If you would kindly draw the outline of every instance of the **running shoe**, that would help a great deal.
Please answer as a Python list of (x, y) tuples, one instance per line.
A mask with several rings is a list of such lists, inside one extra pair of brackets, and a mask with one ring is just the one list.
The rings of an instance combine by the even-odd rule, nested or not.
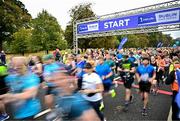
[(111, 92), (111, 96), (113, 99), (116, 95), (116, 93), (114, 89), (112, 89)]
[(128, 102), (133, 103), (134, 99), (134, 96), (132, 94), (130, 97), (130, 101)]
[(102, 101), (101, 104), (99, 108), (99, 109), (101, 112), (104, 108), (104, 103)]
[(9, 119), (9, 115), (7, 114), (1, 114), (0, 117), (0, 121), (4, 121), (8, 119)]
[(128, 105), (125, 105), (123, 109), (124, 112), (127, 112), (128, 110)]
[(148, 114), (147, 113), (147, 109), (144, 109), (143, 107), (142, 114), (143, 116), (147, 116)]

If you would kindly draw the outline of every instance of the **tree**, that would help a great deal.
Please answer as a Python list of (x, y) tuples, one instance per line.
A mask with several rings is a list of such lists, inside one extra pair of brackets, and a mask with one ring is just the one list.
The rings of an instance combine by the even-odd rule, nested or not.
[(119, 40), (115, 37), (117, 36), (110, 36), (106, 37), (97, 37), (90, 41), (89, 44), (90, 48), (106, 48), (104, 49), (113, 48), (117, 48), (117, 47), (119, 43)]
[[(45, 10), (42, 11), (42, 12), (38, 14), (38, 17), (33, 20), (32, 24), (33, 28), (32, 35), (32, 43), (34, 47), (33, 50), (35, 51), (46, 50), (48, 54), (48, 50), (53, 49), (57, 47), (61, 49), (65, 49), (67, 43), (64, 39), (64, 35), (63, 31), (57, 21), (55, 17), (54, 17)], [(62, 44), (57, 44), (60, 43)]]
[(66, 26), (65, 33), (64, 32), (65, 39), (66, 39), (68, 43), (68, 47), (72, 49), (73, 47), (73, 25), (71, 22), (70, 24)]
[[(65, 32), (65, 38), (68, 42), (69, 47), (74, 47), (72, 46), (73, 44), (73, 23), (77, 20), (93, 17), (95, 17), (96, 16), (94, 12), (92, 10), (91, 5), (93, 4), (89, 3), (83, 3), (85, 4), (81, 4), (74, 7), (70, 10), (70, 14), (71, 20), (67, 26)], [(103, 48), (101, 47), (110, 48), (115, 48), (113, 47), (117, 46), (117, 38), (116, 40), (114, 36), (112, 37), (104, 37), (96, 38), (98, 37), (92, 38), (86, 38), (78, 39), (78, 44), (80, 48), (98, 48), (96, 47)]]
[(154, 32), (152, 33), (148, 33), (149, 45), (151, 47), (157, 47), (158, 42), (159, 40), (159, 36), (160, 36), (158, 32)]
[[(93, 4), (89, 3), (83, 3), (85, 4), (81, 4), (76, 6), (69, 10), (71, 19), (66, 28), (65, 33), (65, 39), (67, 40), (69, 48), (70, 47), (74, 47), (72, 46), (73, 44), (73, 23), (77, 20), (78, 20), (91, 17), (95, 17), (95, 15), (91, 8), (91, 5)], [(87, 48), (89, 44), (88, 45), (89, 39), (80, 39), (79, 44), (80, 47), (82, 47), (82, 46), (86, 48)]]
[(31, 16), (28, 12), (23, 3), (18, 0), (0, 0), (0, 50), (2, 50), (2, 45), (3, 41), (7, 40), (11, 40), (12, 39), (11, 36), (14, 32), (18, 31), (19, 28), (24, 27), (28, 27), (29, 25), (29, 21), (31, 20)]
[(168, 34), (163, 34), (162, 37), (163, 46), (166, 47), (172, 44), (173, 42), (173, 38)]
[(11, 43), (11, 47), (10, 45), (11, 51), (11, 52), (16, 53), (21, 53), (23, 56), (26, 51), (27, 53), (29, 49), (30, 51), (29, 41), (30, 43), (31, 37), (31, 29), (28, 29), (22, 28), (20, 29), (19, 30), (19, 31), (14, 33), (13, 36), (13, 41)]
[(138, 47), (139, 41), (138, 43), (139, 39), (138, 36), (134, 34), (130, 35), (127, 35), (128, 40), (127, 41), (124, 46), (125, 47)]

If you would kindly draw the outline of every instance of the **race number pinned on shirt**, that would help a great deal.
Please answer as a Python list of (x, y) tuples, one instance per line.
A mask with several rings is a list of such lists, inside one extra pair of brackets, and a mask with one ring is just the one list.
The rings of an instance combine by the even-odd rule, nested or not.
[(149, 79), (149, 74), (147, 73), (143, 74), (140, 76), (140, 78), (143, 82), (144, 81), (148, 81)]

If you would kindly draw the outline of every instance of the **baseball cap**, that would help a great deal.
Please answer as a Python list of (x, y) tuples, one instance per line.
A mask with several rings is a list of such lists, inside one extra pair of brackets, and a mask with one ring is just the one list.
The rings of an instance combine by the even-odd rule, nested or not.
[(93, 68), (91, 64), (90, 63), (86, 63), (84, 67), (85, 69), (89, 69)]

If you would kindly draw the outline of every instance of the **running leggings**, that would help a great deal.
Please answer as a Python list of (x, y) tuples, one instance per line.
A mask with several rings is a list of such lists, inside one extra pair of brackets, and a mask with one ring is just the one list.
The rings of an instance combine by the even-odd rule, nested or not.
[(98, 116), (101, 120), (102, 121), (104, 121), (104, 116), (102, 112), (101, 112), (99, 108), (101, 104), (101, 100), (94, 102), (90, 102), (91, 105), (96, 112)]

